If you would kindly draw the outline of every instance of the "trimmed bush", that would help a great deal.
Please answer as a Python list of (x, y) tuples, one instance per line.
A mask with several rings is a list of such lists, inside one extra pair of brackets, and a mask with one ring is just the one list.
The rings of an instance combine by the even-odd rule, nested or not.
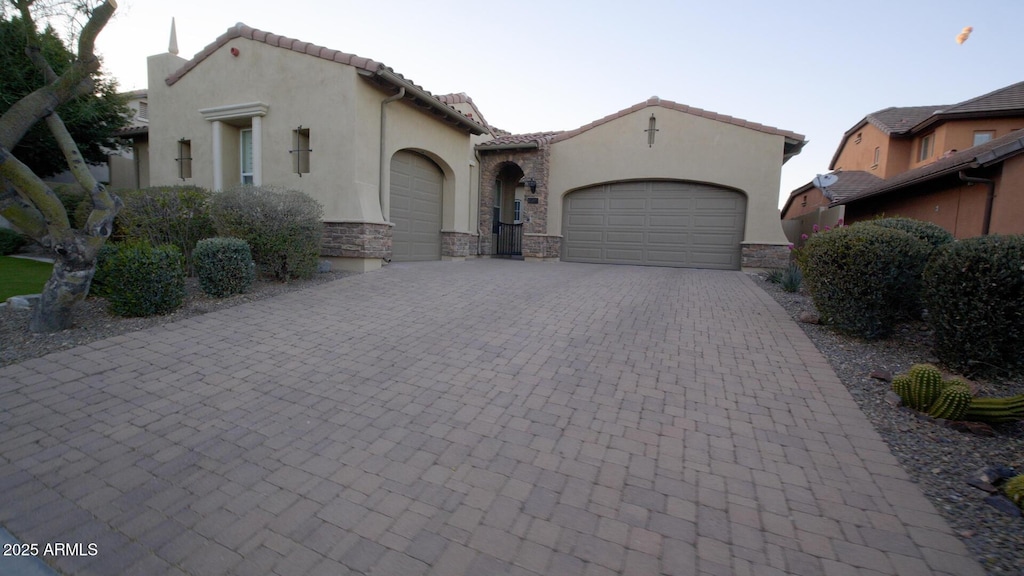
[(240, 238), (248, 243), (260, 275), (282, 281), (294, 278), (309, 278), (317, 272), (322, 232), (322, 207), (317, 201), (302, 192), (267, 186), (243, 186), (215, 194), (211, 203), (212, 218), (219, 235)]
[(112, 264), (119, 251), (119, 245), (107, 242), (99, 250), (96, 260), (96, 266), (93, 278), (90, 287), (89, 294), (95, 296), (104, 297), (108, 297), (112, 288), (117, 285), (117, 281), (113, 274)]
[(172, 245), (152, 246), (145, 242), (129, 242), (116, 245), (116, 252), (110, 256), (107, 266), (109, 277), (105, 288), (109, 310), (115, 314), (128, 317), (149, 316), (168, 313), (180, 307), (185, 297), (185, 275), (183, 258), (179, 249)]
[(955, 239), (953, 235), (945, 229), (933, 223), (910, 218), (898, 217), (891, 217), (868, 221), (867, 223), (878, 226), (900, 230), (908, 233), (930, 244), (933, 248), (937, 248), (946, 244), (953, 242)]
[(245, 241), (237, 238), (217, 238), (200, 239), (193, 254), (195, 270), (202, 290), (209, 295), (218, 298), (249, 291), (255, 276), (255, 267), (249, 246)]
[(20, 248), (28, 243), (26, 237), (14, 230), (6, 228), (0, 228), (0, 255), (9, 255), (17, 252)]
[(965, 374), (989, 377), (1004, 378), (1024, 373), (1024, 242), (1024, 235), (967, 238), (945, 246), (934, 254), (924, 273), (924, 302), (928, 310), (927, 320), (934, 331), (935, 352), (943, 362)]
[(145, 241), (153, 245), (171, 244), (178, 247), (184, 256), (189, 274), (193, 273), (192, 253), (198, 240), (214, 236), (215, 232), (209, 210), (210, 192), (202, 188), (191, 186), (172, 186), (119, 192), (125, 207), (119, 212), (115, 222), (115, 236), (124, 240)]
[(805, 285), (823, 319), (843, 332), (869, 339), (886, 337), (892, 332), (894, 325), (911, 311), (920, 309), (919, 297), (921, 276), (930, 248), (927, 243), (903, 231), (862, 223), (811, 236), (802, 250), (801, 259)]

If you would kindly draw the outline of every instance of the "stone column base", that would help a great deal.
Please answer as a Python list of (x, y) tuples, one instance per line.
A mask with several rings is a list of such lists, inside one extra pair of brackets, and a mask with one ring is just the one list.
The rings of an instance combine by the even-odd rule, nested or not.
[(393, 225), (388, 223), (358, 222), (324, 222), (324, 226), (321, 247), (321, 255), (332, 262), (332, 266), (347, 271), (363, 272), (379, 269), (383, 260), (390, 260), (392, 253)]
[(552, 235), (527, 233), (523, 235), (523, 243), (522, 250), (524, 258), (531, 259), (556, 260), (560, 258), (560, 252), (562, 237)]
[(442, 260), (462, 260), (476, 253), (477, 243), (477, 235), (471, 233), (454, 231), (441, 230), (441, 248)]
[(741, 267), (744, 269), (752, 268), (756, 269), (781, 268), (788, 266), (790, 259), (790, 250), (788, 244), (748, 243), (741, 244)]

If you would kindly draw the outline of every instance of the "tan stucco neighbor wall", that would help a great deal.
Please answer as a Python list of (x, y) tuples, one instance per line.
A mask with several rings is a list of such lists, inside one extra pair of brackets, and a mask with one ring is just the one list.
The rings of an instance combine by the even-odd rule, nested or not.
[[(215, 132), (219, 136), (224, 189), (240, 184), (238, 137), (242, 128), (259, 128), (262, 154), (259, 183), (304, 191), (323, 204), (325, 222), (344, 223), (347, 229), (354, 223), (384, 224), (389, 206), (389, 165), (382, 173), (380, 163), (381, 102), (396, 91), (386, 91), (361, 77), (356, 67), (238, 36), (219, 47), (169, 86), (164, 80), (187, 61), (167, 53), (149, 58), (150, 144), (151, 182), (155, 185), (193, 184), (215, 190), (214, 165)], [(471, 135), (402, 100), (388, 104), (384, 157), (386, 163), (399, 150), (412, 150), (432, 159), (443, 171), (443, 228), (468, 234), (474, 230), (475, 203), (471, 203)], [(297, 175), (294, 169), (294, 130), (309, 129), (310, 172)], [(191, 140), (193, 177), (183, 180), (178, 177), (178, 139)], [(243, 115), (211, 122), (212, 111), (234, 106), (260, 111), (259, 121)], [(380, 196), (381, 185), (385, 191), (383, 214)]]
[[(744, 243), (785, 245), (787, 241), (780, 222), (777, 203), (784, 146), (784, 137), (657, 106), (648, 106), (562, 140), (556, 139), (551, 146), (550, 175), (548, 186), (547, 234), (561, 235), (563, 202), (565, 195), (574, 190), (614, 181), (663, 179), (699, 182), (735, 189), (748, 196)], [(657, 119), (657, 131), (653, 145), (649, 147), (647, 130), (652, 112)]]

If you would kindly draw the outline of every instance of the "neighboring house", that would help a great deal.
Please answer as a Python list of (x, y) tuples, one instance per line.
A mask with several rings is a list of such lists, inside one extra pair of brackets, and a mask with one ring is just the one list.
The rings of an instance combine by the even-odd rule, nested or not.
[(305, 191), (324, 205), (325, 234), (322, 254), (346, 269), (371, 270), (385, 261), (431, 260), (503, 255), (576, 261), (735, 269), (773, 265), (786, 258), (786, 239), (775, 213), (782, 164), (804, 146), (804, 136), (654, 98), (572, 131), (514, 135), (492, 127), (466, 94), (434, 95), (378, 62), (236, 24), (189, 61), (170, 53), (149, 57), (148, 170), (151, 185), (192, 184), (218, 190), (242, 184), (272, 185)]
[(127, 104), (132, 112), (131, 125), (119, 131), (118, 135), (129, 143), (128, 147), (120, 153), (108, 157), (109, 175), (109, 188), (114, 189), (141, 189), (149, 186), (148, 153), (148, 95), (146, 90), (137, 90), (125, 94), (128, 100)]
[[(1018, 164), (1022, 162), (1014, 143), (1020, 139), (1024, 125), (1024, 81), (954, 105), (889, 108), (870, 114), (845, 133), (829, 167), (839, 180), (823, 192), (810, 183), (793, 191), (781, 211), (788, 237), (796, 243), (812, 224), (832, 225), (839, 217), (850, 223), (883, 215), (912, 217), (937, 223), (958, 237), (995, 233), (1024, 233), (1024, 219), (1020, 218), (1024, 200)], [(985, 184), (983, 193), (975, 184)]]

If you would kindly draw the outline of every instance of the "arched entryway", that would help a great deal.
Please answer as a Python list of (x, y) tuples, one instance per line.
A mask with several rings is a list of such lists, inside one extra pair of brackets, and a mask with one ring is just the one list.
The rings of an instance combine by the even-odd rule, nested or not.
[(630, 181), (605, 184), (573, 191), (565, 196), (563, 215), (563, 260), (567, 261), (740, 270), (741, 243), (744, 237), (746, 206), (746, 196), (739, 191), (706, 184), (680, 181)]
[(492, 250), (492, 255), (515, 257), (522, 257), (522, 193), (516, 191), (522, 188), (520, 184), (524, 176), (523, 169), (513, 162), (506, 162), (501, 165), (493, 185), (491, 216)]
[(390, 175), (390, 201), (389, 220), (393, 225), (392, 260), (397, 262), (435, 260), (441, 260), (442, 196), (444, 177), (440, 168), (429, 158), (411, 151), (399, 151), (392, 157)]

